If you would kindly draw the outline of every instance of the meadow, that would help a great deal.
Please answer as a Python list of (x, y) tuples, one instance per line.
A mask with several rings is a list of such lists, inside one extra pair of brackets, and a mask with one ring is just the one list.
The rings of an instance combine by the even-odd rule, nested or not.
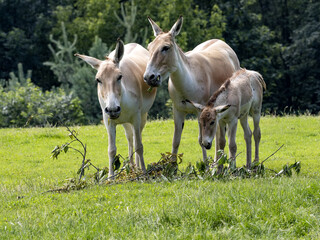
[[(66, 154), (61, 154), (57, 160), (50, 158), (52, 149), (57, 145), (69, 141), (67, 129), (63, 127), (49, 128), (22, 128), (0, 129), (0, 239), (254, 239), (320, 239), (320, 116), (280, 117), (266, 116), (261, 119), (262, 139), (260, 145), (260, 156), (262, 160), (268, 157), (283, 144), (282, 148), (265, 162), (266, 167), (280, 172), (284, 164), (300, 161), (302, 167), (299, 175), (295, 174), (291, 177), (274, 177), (270, 175), (261, 178), (222, 180), (182, 180), (171, 182), (135, 182), (113, 185), (92, 185), (82, 190), (65, 193), (45, 192), (63, 184), (66, 179), (74, 177), (81, 163), (80, 155), (71, 151)], [(173, 132), (173, 120), (148, 122), (143, 133), (144, 152), (146, 163), (157, 162), (160, 158), (160, 153), (171, 151), (171, 144)], [(103, 125), (73, 127), (79, 134), (79, 138), (87, 145), (88, 157), (97, 166), (102, 167), (107, 166), (107, 133)], [(182, 163), (179, 168), (184, 169), (190, 162), (194, 164), (201, 159), (202, 154), (197, 140), (198, 128), (196, 120), (187, 120), (185, 126), (179, 152), (184, 154)], [(237, 166), (245, 164), (245, 146), (242, 130), (239, 125), (237, 136), (238, 151)], [(118, 153), (127, 158), (127, 144), (123, 129), (120, 125), (117, 129), (117, 143)], [(210, 150), (207, 154), (214, 156), (214, 150)]]

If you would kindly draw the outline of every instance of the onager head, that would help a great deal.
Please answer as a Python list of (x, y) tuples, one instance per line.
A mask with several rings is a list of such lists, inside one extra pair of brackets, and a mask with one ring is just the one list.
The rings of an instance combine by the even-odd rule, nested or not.
[(110, 119), (116, 119), (120, 116), (121, 110), (120, 104), (121, 100), (121, 83), (122, 75), (120, 70), (119, 65), (124, 53), (124, 45), (122, 41), (118, 40), (115, 51), (114, 58), (112, 59), (107, 57), (104, 61), (95, 58), (79, 54), (75, 54), (75, 56), (79, 57), (90, 65), (98, 71), (95, 77), (97, 85), (99, 100), (101, 107), (105, 113), (109, 115)]
[(216, 134), (219, 121), (222, 113), (229, 109), (231, 105), (224, 105), (215, 107), (210, 104), (209, 103), (206, 107), (200, 104), (194, 103), (188, 100), (186, 100), (190, 103), (199, 111), (201, 112), (199, 120), (200, 124), (201, 132), (201, 137), (202, 141), (201, 143), (206, 149), (210, 149), (212, 147), (212, 143)]
[(220, 118), (220, 113), (221, 113), (225, 111), (231, 106), (229, 105), (222, 105), (224, 106), (220, 106), (212, 108), (213, 107), (208, 106), (204, 108), (200, 115), (200, 123), (202, 138), (202, 144), (206, 149), (210, 149), (212, 145), (212, 143), (216, 134), (218, 125)]
[(179, 33), (181, 29), (183, 21), (182, 15), (177, 21), (173, 26), (169, 32), (165, 33), (162, 30), (152, 19), (148, 17), (148, 19), (153, 29), (154, 35), (156, 38), (148, 45), (148, 49), (150, 54), (150, 58), (144, 75), (144, 79), (147, 84), (153, 87), (157, 87), (160, 86), (163, 80), (169, 77), (170, 73), (176, 71), (177, 67), (176, 63), (177, 55), (180, 50), (175, 42), (175, 38)]

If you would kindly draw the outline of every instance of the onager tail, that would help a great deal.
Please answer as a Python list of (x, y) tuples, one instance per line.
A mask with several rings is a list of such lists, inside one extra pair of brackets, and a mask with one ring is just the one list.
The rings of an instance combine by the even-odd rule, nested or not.
[(259, 72), (258, 74), (258, 79), (260, 83), (264, 90), (267, 90), (267, 86), (261, 74)]
[(253, 71), (254, 76), (258, 81), (260, 83), (264, 90), (266, 90), (266, 84), (261, 74), (255, 71)]

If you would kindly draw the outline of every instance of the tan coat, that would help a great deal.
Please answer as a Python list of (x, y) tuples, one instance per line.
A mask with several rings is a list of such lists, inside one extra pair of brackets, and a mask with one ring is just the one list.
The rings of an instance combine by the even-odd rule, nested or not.
[[(149, 44), (148, 49), (150, 53), (150, 57), (144, 77), (145, 81), (151, 86), (156, 87), (160, 86), (161, 82), (169, 77), (168, 87), (169, 93), (173, 103), (173, 111), (175, 128), (172, 146), (172, 153), (177, 154), (185, 119), (186, 114), (190, 113), (194, 113), (200, 116), (191, 104), (185, 104), (185, 98), (198, 103), (205, 104), (213, 93), (236, 71), (240, 68), (239, 61), (234, 51), (223, 41), (215, 39), (209, 40), (199, 45), (191, 51), (184, 54), (174, 40), (181, 30), (183, 18), (181, 16), (168, 33), (164, 33), (162, 30), (153, 20), (149, 18), (152, 27), (156, 38)], [(202, 148), (203, 152), (203, 160), (207, 158), (205, 148)], [(201, 135), (199, 132), (199, 142), (201, 142)]]
[(248, 115), (252, 115), (254, 124), (255, 156), (255, 161), (259, 161), (259, 144), (261, 136), (261, 133), (259, 125), (263, 95), (263, 89), (267, 89), (265, 83), (262, 77), (258, 72), (243, 69), (234, 73), (230, 79), (228, 79), (210, 99), (206, 106), (194, 103), (192, 104), (201, 111), (200, 118), (200, 123), (202, 138), (202, 144), (205, 148), (210, 149), (214, 138), (216, 135), (216, 151), (220, 149), (223, 150), (225, 146), (225, 127), (228, 126), (229, 153), (229, 157), (235, 160), (237, 148), (236, 141), (235, 142), (236, 136), (238, 118), (244, 131), (244, 136), (247, 148), (247, 167), (251, 168), (251, 142), (252, 134), (248, 122)]
[(148, 92), (149, 86), (143, 81), (143, 76), (149, 56), (148, 51), (140, 45), (133, 43), (125, 45), (119, 40), (115, 50), (104, 60), (99, 60), (95, 58), (83, 55), (76, 54), (77, 57), (81, 58), (97, 70), (96, 78), (99, 101), (102, 109), (104, 122), (108, 132), (108, 137), (109, 173), (109, 177), (114, 176), (113, 164), (113, 160), (116, 154), (116, 124), (122, 124), (124, 126), (129, 147), (129, 155), (131, 164), (133, 164), (133, 139), (136, 153), (136, 165), (141, 167), (144, 172), (146, 171), (143, 156), (143, 147), (141, 137), (141, 133), (146, 122), (147, 118), (147, 113), (151, 107), (154, 101), (156, 93), (156, 88)]

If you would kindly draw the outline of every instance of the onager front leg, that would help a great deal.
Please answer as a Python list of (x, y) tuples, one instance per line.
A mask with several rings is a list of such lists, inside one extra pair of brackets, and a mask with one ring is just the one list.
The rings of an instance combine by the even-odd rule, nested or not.
[[(225, 135), (226, 133), (226, 124), (222, 121), (218, 123), (215, 139), (215, 143), (216, 147), (215, 152), (215, 157), (214, 161), (216, 162), (222, 156), (217, 152), (220, 150), (224, 150), (226, 143)], [(218, 173), (222, 173), (221, 172), (223, 168), (223, 165), (219, 165), (221, 166), (218, 166)]]
[(236, 139), (237, 125), (238, 119), (236, 118), (229, 123), (228, 135), (229, 149), (229, 158), (231, 158), (235, 165), (236, 167), (236, 154), (237, 150)]
[(180, 145), (181, 137), (184, 125), (185, 113), (179, 111), (175, 109), (175, 106), (173, 110), (174, 114), (174, 133), (172, 145), (172, 154), (175, 155), (178, 153), (179, 145)]
[(144, 150), (143, 147), (141, 133), (141, 119), (140, 114), (136, 114), (138, 115), (133, 124), (134, 130), (134, 138), (136, 157), (136, 161), (139, 161), (137, 160), (138, 158), (140, 162), (140, 166), (144, 174), (145, 172), (146, 174), (146, 170), (143, 155)]
[(203, 162), (205, 162), (207, 158), (207, 154), (206, 150), (204, 146), (202, 146), (202, 134), (201, 130), (202, 132), (201, 128), (200, 119), (199, 120), (200, 115), (198, 115), (198, 122), (199, 130), (198, 141), (202, 149), (203, 158)]
[(108, 177), (113, 177), (114, 175), (113, 162), (117, 151), (116, 144), (116, 125), (110, 121), (109, 125), (107, 117), (104, 117), (104, 121), (108, 132), (108, 147), (109, 165), (109, 173)]

